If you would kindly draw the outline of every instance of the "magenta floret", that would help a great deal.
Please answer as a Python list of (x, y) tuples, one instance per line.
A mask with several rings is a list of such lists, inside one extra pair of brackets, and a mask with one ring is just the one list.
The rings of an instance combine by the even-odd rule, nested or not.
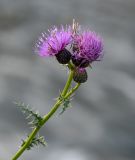
[(74, 44), (75, 48), (74, 51), (74, 55), (75, 59), (79, 59), (80, 60), (81, 58), (90, 62), (90, 63), (94, 61), (100, 60), (101, 56), (102, 58), (103, 52), (102, 54), (103, 46), (103, 42), (101, 37), (99, 36), (94, 32), (89, 31), (85, 31), (80, 34), (75, 35), (74, 38)]
[(36, 50), (40, 56), (54, 56), (64, 49), (65, 49), (67, 45), (69, 45), (72, 41), (72, 33), (71, 28), (72, 27), (68, 26), (67, 25), (65, 29), (62, 25), (61, 28), (53, 27), (50, 31), (49, 29), (49, 34), (47, 35), (46, 33), (42, 33), (42, 34), (38, 41), (36, 45)]

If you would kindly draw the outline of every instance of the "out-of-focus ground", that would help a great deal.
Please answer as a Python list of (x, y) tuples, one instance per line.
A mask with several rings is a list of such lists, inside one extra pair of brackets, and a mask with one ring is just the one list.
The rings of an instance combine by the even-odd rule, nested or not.
[(72, 23), (72, 19), (75, 18), (82, 24), (101, 34), (104, 40), (104, 49), (105, 55), (103, 61), (99, 62), (93, 64), (93, 69), (88, 69), (89, 75), (89, 79), (87, 83), (81, 86), (72, 102), (73, 107), (67, 110), (62, 116), (58, 116), (58, 112), (46, 125), (39, 134), (44, 135), (48, 143), (48, 147), (44, 148), (40, 147), (24, 153), (20, 160), (52, 160), (56, 159), (63, 160), (135, 160), (135, 1), (133, 0), (45, 0), (17, 0), (0, 0), (0, 160), (10, 160), (12, 155), (16, 152), (21, 143), (21, 139), (25, 137), (30, 130), (20, 110), (16, 108), (12, 102), (15, 100), (20, 100), (31, 105), (42, 113), (47, 113), (54, 101), (65, 82), (68, 73), (54, 59), (42, 58), (34, 54), (33, 47), (37, 38), (42, 31), (46, 30), (53, 25), (68, 24)]

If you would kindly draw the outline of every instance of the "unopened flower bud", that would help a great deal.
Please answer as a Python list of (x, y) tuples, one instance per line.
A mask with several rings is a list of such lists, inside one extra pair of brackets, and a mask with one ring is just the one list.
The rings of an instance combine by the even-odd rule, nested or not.
[(85, 68), (89, 66), (90, 62), (86, 59), (79, 57), (81, 58), (75, 57), (77, 56), (72, 56), (72, 61), (74, 65), (78, 67)]
[(81, 68), (76, 68), (74, 72), (73, 78), (75, 82), (79, 83), (83, 83), (87, 81), (88, 76), (86, 70), (87, 69)]
[(56, 59), (57, 59), (59, 63), (64, 64), (66, 64), (70, 61), (71, 57), (71, 53), (66, 49), (62, 49), (64, 50), (59, 51), (57, 55), (56, 53)]

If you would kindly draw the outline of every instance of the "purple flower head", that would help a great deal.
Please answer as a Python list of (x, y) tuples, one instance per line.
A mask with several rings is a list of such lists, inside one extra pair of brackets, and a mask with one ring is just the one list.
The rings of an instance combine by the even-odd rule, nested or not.
[[(103, 43), (101, 37), (99, 36), (94, 32), (89, 31), (85, 31), (80, 34), (75, 35), (74, 38), (74, 43), (73, 52), (74, 52), (73, 56), (73, 60), (75, 63), (79, 63), (77, 64), (78, 66), (80, 62), (81, 63), (85, 63), (84, 67), (86, 67), (89, 61), (89, 63), (90, 63), (94, 61), (100, 60), (101, 56), (102, 58)], [(83, 66), (84, 65), (80, 66), (83, 67)]]
[(71, 28), (70, 26), (66, 26), (65, 30), (63, 26), (60, 27), (62, 28), (53, 27), (50, 31), (49, 29), (49, 34), (47, 35), (46, 33), (42, 33), (42, 35), (39, 39), (36, 45), (36, 50), (40, 56), (54, 56), (64, 49), (65, 49), (66, 46), (72, 42), (72, 36), (71, 38), (72, 32)]

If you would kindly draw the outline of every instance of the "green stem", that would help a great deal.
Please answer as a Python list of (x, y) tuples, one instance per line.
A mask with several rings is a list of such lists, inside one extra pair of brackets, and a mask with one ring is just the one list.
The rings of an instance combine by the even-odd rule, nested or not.
[(69, 76), (65, 86), (61, 94), (62, 97), (63, 95), (63, 98), (66, 94), (71, 84), (73, 77), (73, 72), (75, 71), (70, 70)]
[[(44, 116), (42, 121), (41, 126), (39, 126), (33, 129), (33, 130), (29, 135), (27, 139), (25, 141), (24, 145), (22, 146), (21, 147), (13, 157), (12, 160), (17, 160), (27, 148), (31, 142), (32, 140), (36, 135), (40, 129), (49, 119), (55, 112), (58, 109), (62, 102), (63, 101), (59, 98), (54, 105), (51, 110), (48, 114)], [(62, 95), (65, 99), (66, 98), (70, 97), (75, 90), (78, 89), (78, 88), (80, 84), (78, 84), (72, 89), (68, 92), (69, 89), (73, 78), (73, 70), (70, 70), (69, 76), (65, 86), (62, 92), (61, 97)]]
[[(61, 104), (62, 102), (62, 100), (58, 100), (55, 105), (54, 105), (52, 109), (48, 114), (44, 116), (42, 123), (42, 125), (44, 125), (46, 121), (50, 120), (49, 119), (55, 112)], [(77, 84), (74, 88), (69, 91), (66, 95), (63, 95), (65, 99), (69, 97), (77, 90), (80, 85), (81, 84)], [(67, 91), (68, 91), (68, 90), (67, 89)]]
[(23, 146), (21, 146), (21, 147), (16, 153), (12, 159), (13, 160), (17, 160), (21, 155), (27, 148), (29, 145), (31, 141), (35, 136), (41, 127), (37, 127), (33, 129), (33, 130), (26, 140)]
[(69, 97), (79, 88), (80, 84), (81, 83), (77, 83), (77, 85), (68, 92), (64, 98), (65, 98), (65, 99)]

